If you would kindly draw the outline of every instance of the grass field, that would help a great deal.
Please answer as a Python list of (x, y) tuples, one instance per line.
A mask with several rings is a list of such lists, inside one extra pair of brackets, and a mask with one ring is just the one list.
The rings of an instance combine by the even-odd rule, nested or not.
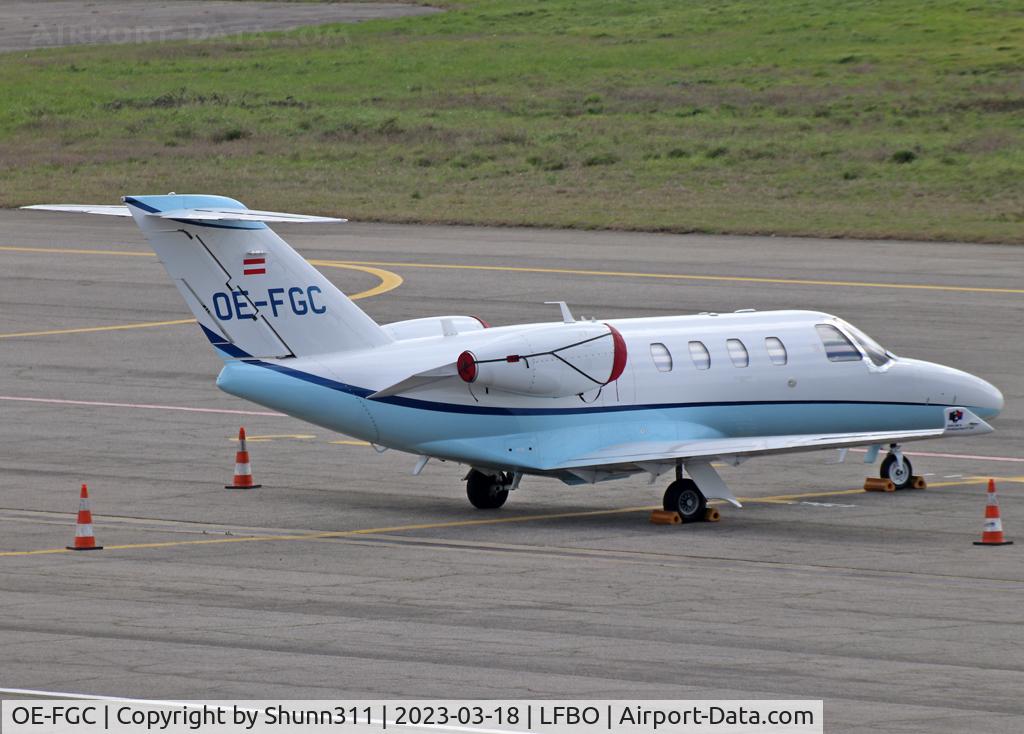
[(355, 219), (1024, 242), (1024, 10), (1019, 1), (801, 0), (463, 0), (434, 16), (188, 43), (72, 48), (0, 55), (0, 206), (59, 201), (108, 202), (123, 193), (202, 191), (236, 196), (255, 207), (346, 215)]

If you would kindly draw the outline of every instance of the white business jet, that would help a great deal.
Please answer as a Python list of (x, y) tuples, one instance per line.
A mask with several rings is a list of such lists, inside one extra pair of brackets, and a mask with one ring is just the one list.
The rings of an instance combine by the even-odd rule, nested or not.
[(524, 475), (555, 477), (567, 484), (591, 483), (647, 473), (653, 482), (665, 472), (675, 476), (664, 494), (663, 506), (689, 521), (703, 519), (708, 498), (740, 505), (711, 462), (738, 464), (752, 456), (867, 446), (869, 463), (886, 447), (880, 474), (902, 488), (910, 484), (914, 470), (900, 447), (909, 441), (992, 432), (985, 420), (998, 414), (1005, 403), (999, 390), (979, 377), (942, 365), (895, 356), (848, 322), (827, 313), (797, 310), (578, 321), (563, 302), (559, 321), (492, 328), (473, 316), (449, 315), (379, 325), (266, 226), (268, 222), (340, 222), (344, 220), (251, 210), (234, 200), (215, 195), (124, 196), (122, 206), (43, 205), (29, 208), (134, 217), (224, 364), (216, 383), (222, 390), (296, 418), (386, 447), (418, 455), (415, 474), (432, 458), (468, 464), (467, 494), (474, 507), (493, 510), (503, 505)]

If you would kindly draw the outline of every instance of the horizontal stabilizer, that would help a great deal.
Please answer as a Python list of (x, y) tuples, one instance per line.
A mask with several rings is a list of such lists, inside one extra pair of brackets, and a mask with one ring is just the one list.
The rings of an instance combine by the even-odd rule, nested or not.
[[(265, 211), (242, 208), (220, 207), (201, 207), (147, 213), (149, 217), (182, 221), (219, 221), (223, 220), (236, 221), (289, 223), (345, 223), (346, 219), (338, 218)], [(132, 215), (126, 205), (32, 205), (20, 208), (25, 209), (79, 213), (127, 217)]]
[(126, 217), (130, 217), (131, 214), (127, 206), (121, 205), (31, 205), (21, 207), (21, 209), (66, 212), (113, 216)]
[(222, 220), (264, 222), (295, 223), (345, 223), (347, 219), (245, 209), (221, 208), (194, 208), (150, 213), (146, 216), (164, 219), (194, 221), (218, 221)]

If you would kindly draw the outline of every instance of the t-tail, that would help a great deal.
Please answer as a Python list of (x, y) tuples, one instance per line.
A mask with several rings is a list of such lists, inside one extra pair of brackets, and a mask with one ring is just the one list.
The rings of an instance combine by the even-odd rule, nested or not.
[(374, 348), (393, 341), (382, 328), (267, 226), (267, 222), (315, 223), (346, 221), (339, 219), (251, 210), (236, 200), (216, 195), (124, 196), (124, 206), (42, 205), (27, 208), (133, 217), (158, 256), (209, 340), (224, 359), (297, 357)]

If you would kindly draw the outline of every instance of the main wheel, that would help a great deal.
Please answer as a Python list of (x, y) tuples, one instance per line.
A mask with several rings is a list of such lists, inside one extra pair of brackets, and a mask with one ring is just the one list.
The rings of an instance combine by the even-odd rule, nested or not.
[(467, 478), (467, 496), (472, 505), (478, 509), (498, 509), (507, 501), (509, 491), (502, 475), (492, 476), (476, 470), (471, 470)]
[(707, 501), (693, 480), (689, 479), (682, 479), (674, 482), (666, 489), (663, 499), (663, 510), (678, 512), (684, 522), (692, 522), (699, 521), (704, 519)]
[(910, 460), (904, 455), (902, 463), (898, 462), (895, 454), (888, 454), (882, 462), (880, 468), (880, 477), (883, 479), (888, 479), (893, 482), (897, 489), (905, 489), (911, 486), (913, 479), (913, 470)]

